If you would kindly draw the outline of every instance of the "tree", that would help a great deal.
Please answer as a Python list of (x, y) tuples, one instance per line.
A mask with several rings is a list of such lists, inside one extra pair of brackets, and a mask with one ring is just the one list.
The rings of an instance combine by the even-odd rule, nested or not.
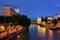
[(7, 22), (5, 23), (10, 23), (11, 21), (11, 17), (9, 16), (7, 16), (5, 21)]
[(31, 24), (31, 20), (25, 15), (14, 15), (10, 16), (6, 16), (8, 17), (0, 16), (0, 22), (3, 23), (12, 23), (12, 25), (19, 25), (27, 27)]
[(31, 20), (26, 16), (25, 15), (21, 15), (18, 21), (19, 24), (23, 26), (27, 26), (26, 27), (30, 25), (31, 24)]
[(60, 18), (57, 18), (58, 21), (60, 21)]
[(45, 21), (47, 24), (47, 18), (46, 16)]
[(6, 19), (5, 18), (4, 16), (0, 16), (0, 23), (4, 23)]
[(55, 19), (51, 22), (55, 25), (58, 23), (57, 19)]

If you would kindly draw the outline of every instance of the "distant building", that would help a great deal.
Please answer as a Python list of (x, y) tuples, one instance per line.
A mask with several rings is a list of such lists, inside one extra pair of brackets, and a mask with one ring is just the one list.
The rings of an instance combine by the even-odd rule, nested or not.
[(48, 15), (47, 20), (53, 20), (54, 17), (50, 16), (49, 17)]
[(37, 20), (37, 24), (40, 24), (41, 22), (41, 18), (38, 17)]
[(55, 17), (49, 16), (47, 18), (47, 23), (51, 23), (54, 18)]
[(55, 18), (60, 18), (60, 14), (56, 14), (54, 18), (57, 19)]
[(9, 6), (3, 6), (2, 9), (2, 16), (11, 16), (15, 14), (16, 15), (18, 15), (18, 12), (11, 7)]

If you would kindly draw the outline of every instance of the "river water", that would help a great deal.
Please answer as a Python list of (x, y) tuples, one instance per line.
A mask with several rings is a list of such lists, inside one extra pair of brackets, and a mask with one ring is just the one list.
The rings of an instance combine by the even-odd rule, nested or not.
[(23, 32), (22, 34), (18, 35), (17, 36), (10, 39), (11, 40), (60, 40), (60, 31), (53, 30), (49, 30), (51, 29), (45, 27), (41, 27), (38, 25), (33, 24), (33, 25), (30, 26), (28, 31)]

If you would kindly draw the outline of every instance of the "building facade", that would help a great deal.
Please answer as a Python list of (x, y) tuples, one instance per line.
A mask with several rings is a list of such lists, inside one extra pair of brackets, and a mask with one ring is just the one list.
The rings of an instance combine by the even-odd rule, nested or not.
[(56, 14), (54, 18), (56, 18), (54, 19), (60, 18), (60, 13), (58, 14)]
[(11, 16), (15, 14), (16, 16), (18, 14), (12, 7), (8, 6), (3, 6), (2, 9), (2, 16)]

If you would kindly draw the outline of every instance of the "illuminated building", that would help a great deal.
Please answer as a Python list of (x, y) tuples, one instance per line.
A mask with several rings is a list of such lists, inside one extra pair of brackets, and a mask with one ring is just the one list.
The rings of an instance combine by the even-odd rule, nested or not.
[(41, 18), (38, 17), (37, 22), (37, 24), (40, 24), (41, 22)]
[(49, 16), (48, 15), (47, 20), (53, 20), (53, 17)]

